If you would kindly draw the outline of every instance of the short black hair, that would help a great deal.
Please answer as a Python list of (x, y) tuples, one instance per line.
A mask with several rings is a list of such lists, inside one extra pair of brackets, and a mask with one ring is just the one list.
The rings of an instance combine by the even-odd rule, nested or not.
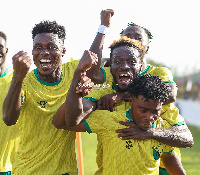
[(169, 99), (169, 92), (167, 87), (163, 81), (157, 76), (152, 76), (149, 74), (145, 74), (147, 75), (139, 76), (138, 76), (135, 78), (133, 80), (128, 86), (128, 91), (131, 96), (135, 96), (137, 99), (139, 95), (143, 95), (145, 99), (145, 101), (148, 101), (150, 99), (152, 99), (156, 101), (158, 100), (160, 102), (164, 102)]
[(4, 39), (7, 43), (7, 38), (6, 34), (1, 31), (0, 30), (0, 35), (3, 39), (4, 37)]
[[(145, 30), (146, 34), (147, 34), (149, 39), (153, 39), (153, 36), (149, 30), (144, 27), (138, 25), (132, 22), (130, 23), (128, 23), (127, 27), (132, 26), (137, 26)], [(123, 30), (120, 32), (120, 35), (122, 35), (122, 33), (123, 33), (125, 29), (121, 29)]]
[(42, 21), (38, 24), (36, 24), (32, 30), (32, 38), (33, 40), (35, 36), (40, 33), (49, 33), (58, 34), (59, 39), (62, 39), (63, 42), (63, 44), (66, 36), (65, 29), (65, 27), (58, 24), (57, 23), (56, 21), (52, 21), (52, 22), (48, 20), (44, 20), (46, 21)]

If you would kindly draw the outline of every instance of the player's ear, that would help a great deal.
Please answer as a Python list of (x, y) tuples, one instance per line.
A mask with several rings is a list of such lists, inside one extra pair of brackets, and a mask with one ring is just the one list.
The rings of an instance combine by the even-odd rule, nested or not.
[(132, 106), (133, 100), (131, 96), (129, 98), (129, 105)]

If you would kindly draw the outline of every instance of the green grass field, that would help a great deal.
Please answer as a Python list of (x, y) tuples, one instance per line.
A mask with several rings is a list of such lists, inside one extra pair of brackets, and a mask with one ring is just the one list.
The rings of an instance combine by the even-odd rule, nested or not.
[[(192, 148), (183, 148), (181, 149), (182, 159), (182, 163), (187, 173), (187, 175), (200, 175), (200, 128), (199, 128), (192, 126), (188, 126), (191, 131), (193, 135), (195, 144), (194, 145)], [(97, 146), (96, 134), (94, 134), (82, 133), (83, 150), (83, 154), (84, 168), (85, 175), (94, 175), (94, 173), (97, 169), (96, 160), (96, 144)]]

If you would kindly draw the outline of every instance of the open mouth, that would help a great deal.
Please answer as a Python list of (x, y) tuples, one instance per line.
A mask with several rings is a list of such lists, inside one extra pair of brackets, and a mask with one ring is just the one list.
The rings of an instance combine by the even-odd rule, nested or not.
[(119, 75), (119, 79), (120, 83), (124, 84), (128, 84), (129, 83), (131, 79), (131, 75), (128, 73), (122, 73)]
[(41, 67), (46, 68), (50, 68), (52, 65), (52, 61), (49, 59), (41, 59), (40, 62)]

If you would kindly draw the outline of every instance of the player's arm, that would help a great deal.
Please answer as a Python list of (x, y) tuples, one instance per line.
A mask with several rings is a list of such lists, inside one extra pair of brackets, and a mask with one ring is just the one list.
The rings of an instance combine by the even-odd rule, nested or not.
[(185, 148), (188, 147), (192, 147), (194, 143), (192, 135), (190, 131), (187, 126), (187, 125), (174, 126), (168, 129), (156, 128), (152, 128), (146, 131), (145, 131), (141, 129), (132, 122), (124, 122), (120, 121), (121, 124), (127, 126), (129, 126), (129, 128), (121, 129), (117, 130), (117, 133), (121, 133), (118, 135), (121, 139), (125, 140), (132, 139), (141, 140), (150, 139), (154, 139), (165, 144), (175, 147)]
[(101, 15), (101, 22), (102, 28), (98, 32), (90, 48), (90, 52), (91, 51), (97, 54), (98, 58), (98, 62), (96, 66), (92, 67), (91, 69), (87, 71), (87, 76), (94, 82), (98, 84), (100, 84), (104, 83), (104, 76), (103, 72), (100, 68), (101, 64), (102, 52), (105, 36), (105, 32), (104, 27), (106, 28), (110, 27), (110, 24), (111, 18), (114, 14), (114, 10), (110, 9), (106, 9), (108, 10), (102, 10)]
[(98, 109), (101, 110), (107, 110), (112, 112), (113, 110), (114, 105), (124, 100), (129, 100), (129, 94), (127, 92), (121, 93), (123, 92), (117, 92), (115, 93), (106, 95), (99, 100), (97, 104), (98, 105)]
[(98, 60), (96, 54), (93, 54), (95, 53), (89, 51), (85, 51), (74, 73), (73, 79), (67, 95), (65, 103), (60, 107), (55, 116), (53, 120), (53, 123), (55, 127), (62, 129), (64, 129), (63, 127), (67, 127), (75, 126), (81, 123), (85, 118), (87, 116), (94, 110), (96, 109), (96, 104), (89, 100), (85, 99), (83, 103), (83, 97), (86, 91), (90, 89), (91, 87), (91, 81), (85, 74), (85, 72), (93, 66), (96, 65)]
[(161, 157), (163, 163), (166, 169), (170, 175), (186, 175), (185, 171), (182, 165), (181, 161), (175, 152), (175, 151), (170, 152), (172, 153), (163, 153)]
[(13, 56), (13, 65), (14, 71), (13, 76), (9, 90), (7, 95), (4, 100), (3, 107), (2, 112), (3, 110), (3, 119), (6, 125), (11, 126), (9, 125), (14, 125), (17, 121), (19, 117), (21, 106), (22, 101), (21, 94), (22, 84), (24, 79), (30, 68), (31, 64), (31, 60), (27, 53), (23, 51), (21, 51), (19, 52)]
[(106, 67), (110, 67), (111, 65), (110, 58), (102, 58), (101, 65), (101, 66)]
[[(65, 118), (65, 107), (66, 103), (65, 105), (66, 102), (64, 102), (57, 112), (56, 115), (55, 115), (53, 120), (52, 123), (57, 129), (62, 129), (74, 131), (80, 132), (84, 132), (88, 130), (87, 129), (85, 125), (81, 122), (80, 124), (79, 122), (77, 126), (73, 126), (69, 127), (66, 123)], [(90, 103), (90, 102), (93, 103), (91, 100), (84, 99), (83, 102), (84, 100), (87, 105), (88, 107)], [(91, 105), (92, 107), (92, 103)], [(84, 104), (83, 106), (85, 106)]]

